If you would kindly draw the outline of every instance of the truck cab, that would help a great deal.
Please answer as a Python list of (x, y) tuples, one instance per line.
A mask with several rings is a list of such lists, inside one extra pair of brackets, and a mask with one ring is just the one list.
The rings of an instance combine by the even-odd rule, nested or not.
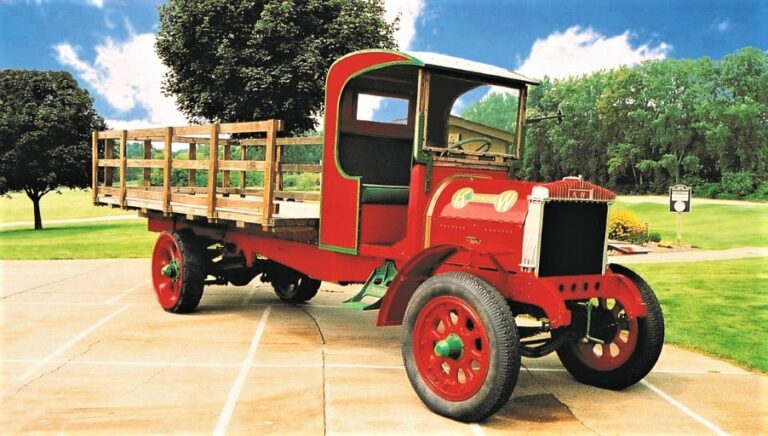
[[(423, 245), (424, 217), (428, 197), (444, 177), (468, 171), (494, 178), (507, 178), (512, 160), (518, 158), (521, 148), (527, 86), (537, 84), (533, 80), (500, 68), (433, 53), (406, 53), (383, 51), (362, 51), (340, 58), (329, 70), (325, 98), (323, 180), (319, 245), (323, 249), (348, 253), (375, 251), (384, 247), (399, 247), (399, 251), (412, 251)], [(494, 92), (516, 99), (516, 105), (505, 113), (495, 114), (496, 126), (460, 118), (457, 113), (467, 98), (482, 99)], [(375, 118), (372, 108), (383, 114)], [(435, 164), (443, 168), (436, 171)]]

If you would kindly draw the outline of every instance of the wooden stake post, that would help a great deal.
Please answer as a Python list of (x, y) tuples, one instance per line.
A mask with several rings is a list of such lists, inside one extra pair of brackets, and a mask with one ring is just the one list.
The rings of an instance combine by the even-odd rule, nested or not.
[(682, 246), (682, 214), (690, 212), (691, 208), (691, 188), (684, 185), (676, 185), (669, 188), (669, 212), (676, 212), (676, 246)]

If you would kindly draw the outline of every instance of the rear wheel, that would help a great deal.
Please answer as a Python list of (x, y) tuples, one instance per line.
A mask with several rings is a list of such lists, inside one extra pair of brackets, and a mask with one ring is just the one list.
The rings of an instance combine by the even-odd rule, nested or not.
[(204, 248), (190, 232), (163, 232), (159, 236), (154, 247), (152, 261), (152, 271), (153, 285), (159, 303), (164, 310), (174, 313), (187, 313), (193, 311), (198, 305), (203, 294), (206, 262)]
[(277, 296), (283, 301), (291, 303), (302, 303), (308, 301), (316, 295), (322, 282), (303, 275), (297, 275), (290, 278), (282, 278), (272, 282), (273, 288)]
[[(620, 265), (610, 265), (611, 272), (623, 275), (631, 280), (636, 286), (646, 307), (646, 317), (629, 319), (621, 302), (610, 298), (593, 299), (587, 302), (590, 318), (589, 339), (575, 337), (557, 350), (557, 354), (566, 370), (577, 380), (583, 383), (603, 388), (618, 390), (635, 384), (649, 373), (657, 361), (662, 349), (664, 338), (664, 328), (663, 317), (660, 305), (651, 288), (640, 276)], [(581, 316), (574, 312), (574, 321), (580, 323), (585, 321), (577, 321)]]
[(419, 286), (409, 303), (404, 317), (402, 352), (407, 375), (416, 393), (430, 410), (447, 417), (468, 422), (481, 420), (493, 414), (506, 404), (516, 384), (520, 365), (519, 342), (517, 331), (511, 311), (500, 293), (483, 280), (466, 273), (452, 272), (432, 277)]

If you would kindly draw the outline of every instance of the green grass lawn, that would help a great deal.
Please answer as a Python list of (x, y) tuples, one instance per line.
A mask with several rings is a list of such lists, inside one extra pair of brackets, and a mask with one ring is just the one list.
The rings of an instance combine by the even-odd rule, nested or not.
[(77, 259), (100, 258), (127, 258), (150, 257), (157, 234), (149, 231), (145, 220), (124, 222), (101, 222), (47, 226), (44, 230), (20, 229), (0, 230), (0, 259)]
[[(95, 207), (92, 203), (90, 190), (74, 190), (64, 189), (60, 195), (52, 191), (41, 198), (41, 212), (44, 228), (46, 220), (76, 218), (85, 218), (136, 213), (108, 207)], [(12, 193), (11, 198), (5, 197), (0, 197), (0, 222), (34, 221), (32, 201), (23, 193)]]
[(761, 258), (739, 260), (657, 264), (635, 264), (630, 267), (650, 283), (661, 303), (666, 324), (666, 342), (701, 351), (714, 356), (724, 358), (746, 367), (768, 372), (768, 259)]
[[(683, 215), (683, 244), (706, 249), (723, 249), (739, 247), (768, 247), (768, 207), (763, 205), (711, 204), (702, 204), (698, 205), (694, 203), (692, 211)], [(649, 202), (635, 203), (622, 202), (618, 200), (611, 210), (629, 210), (635, 213), (642, 223), (648, 223), (651, 231), (657, 231), (661, 233), (663, 241), (674, 241), (676, 236), (676, 214), (668, 212), (667, 205)]]

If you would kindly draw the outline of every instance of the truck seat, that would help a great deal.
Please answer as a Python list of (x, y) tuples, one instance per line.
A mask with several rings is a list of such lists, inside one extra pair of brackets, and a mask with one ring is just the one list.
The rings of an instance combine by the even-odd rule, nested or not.
[(408, 204), (409, 192), (409, 186), (384, 185), (374, 184), (362, 184), (361, 202), (365, 204), (397, 204), (404, 205)]

